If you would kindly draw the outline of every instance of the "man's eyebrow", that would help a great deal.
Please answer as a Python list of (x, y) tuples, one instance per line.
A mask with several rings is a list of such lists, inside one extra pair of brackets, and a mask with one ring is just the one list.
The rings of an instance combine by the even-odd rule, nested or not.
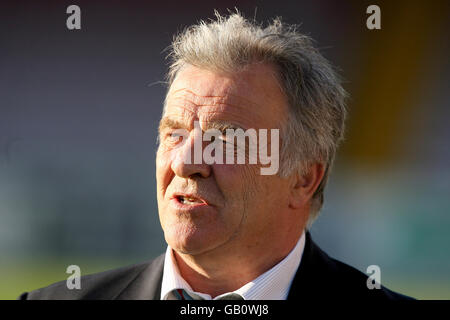
[(175, 128), (177, 129), (182, 128), (186, 128), (187, 130), (188, 126), (187, 125), (177, 120), (172, 119), (167, 117), (165, 117), (161, 119), (158, 130), (160, 132), (167, 128)]
[(213, 120), (215, 121), (208, 122), (204, 129), (206, 130), (211, 129), (216, 129), (223, 133), (226, 133), (226, 130), (229, 129), (238, 130), (236, 129), (241, 129), (245, 131), (243, 127), (242, 129), (242, 126), (236, 124), (228, 121), (218, 120)]
[[(227, 129), (232, 129), (234, 130), (241, 129), (245, 131), (245, 129), (241, 126), (231, 122), (222, 120), (214, 120), (206, 123), (206, 125), (201, 125), (203, 128), (203, 130), (216, 129), (225, 134)], [(166, 117), (161, 119), (159, 127), (159, 132), (165, 129), (170, 128), (174, 128), (178, 129), (182, 128), (185, 129), (189, 129), (185, 123)]]

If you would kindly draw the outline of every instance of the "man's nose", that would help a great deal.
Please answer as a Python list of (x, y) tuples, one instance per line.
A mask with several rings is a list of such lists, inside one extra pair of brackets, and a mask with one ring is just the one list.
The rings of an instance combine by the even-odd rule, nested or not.
[(190, 136), (183, 144), (174, 150), (173, 149), (174, 154), (171, 166), (172, 171), (178, 176), (183, 178), (200, 177), (206, 178), (210, 176), (211, 172), (211, 166), (205, 163), (203, 157), (203, 142), (200, 136)]

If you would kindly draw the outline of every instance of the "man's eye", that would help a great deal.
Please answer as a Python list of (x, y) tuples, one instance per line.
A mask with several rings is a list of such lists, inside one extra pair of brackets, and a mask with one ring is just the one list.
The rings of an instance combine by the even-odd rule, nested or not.
[(224, 143), (224, 144), (231, 143), (231, 141), (229, 138), (228, 140), (225, 133), (223, 133), (218, 139)]
[(167, 135), (171, 138), (179, 139), (177, 138), (180, 138), (182, 135), (180, 133), (174, 132), (172, 132)]
[(226, 138), (225, 136), (220, 136), (222, 137), (213, 137), (211, 141), (214, 142), (217, 140), (224, 145), (228, 144), (229, 142)]
[(221, 141), (225, 143), (226, 141), (225, 137), (223, 136), (220, 137), (214, 136), (211, 137), (211, 142), (215, 142), (217, 140)]
[(168, 132), (163, 135), (163, 139), (167, 141), (167, 142), (171, 142), (171, 143), (180, 141), (183, 135), (181, 133), (174, 131), (170, 132)]

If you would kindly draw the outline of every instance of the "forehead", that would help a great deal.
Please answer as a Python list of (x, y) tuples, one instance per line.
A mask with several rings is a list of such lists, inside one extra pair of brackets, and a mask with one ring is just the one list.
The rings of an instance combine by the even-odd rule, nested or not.
[(274, 70), (270, 65), (251, 65), (246, 70), (231, 74), (220, 73), (198, 68), (193, 66), (187, 66), (180, 71), (173, 82), (166, 99), (166, 107), (164, 117), (183, 122), (190, 127), (196, 119), (200, 124), (211, 121), (224, 121), (231, 122), (244, 129), (251, 128), (279, 128), (287, 115), (287, 103), (275, 74)]

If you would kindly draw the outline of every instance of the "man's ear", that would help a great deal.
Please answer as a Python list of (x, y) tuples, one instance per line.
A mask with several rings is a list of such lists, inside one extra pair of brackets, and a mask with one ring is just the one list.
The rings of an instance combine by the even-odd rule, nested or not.
[(301, 173), (296, 174), (292, 177), (291, 192), (289, 202), (289, 207), (293, 209), (297, 209), (302, 207), (306, 205), (310, 200), (318, 187), (324, 176), (325, 172), (325, 165), (321, 163), (316, 163), (309, 165), (304, 175), (299, 174)]

